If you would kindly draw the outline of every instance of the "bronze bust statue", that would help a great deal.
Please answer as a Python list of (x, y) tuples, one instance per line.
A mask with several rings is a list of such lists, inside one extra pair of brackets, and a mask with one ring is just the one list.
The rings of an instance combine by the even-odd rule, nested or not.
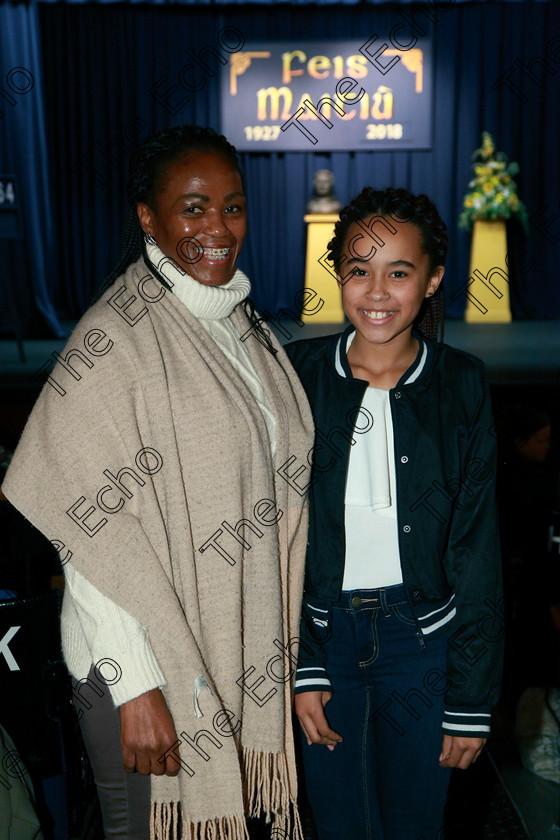
[(307, 212), (311, 214), (337, 214), (341, 208), (340, 202), (333, 195), (334, 177), (331, 170), (323, 169), (316, 172), (313, 179), (314, 192), (313, 196), (307, 205)]

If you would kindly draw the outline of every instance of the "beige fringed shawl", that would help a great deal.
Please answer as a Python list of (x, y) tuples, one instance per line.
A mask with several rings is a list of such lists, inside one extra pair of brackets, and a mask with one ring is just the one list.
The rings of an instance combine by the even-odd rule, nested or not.
[[(247, 837), (244, 815), (265, 815), (277, 829), (278, 837), (300, 837), (290, 710), (290, 686), (302, 588), (307, 519), (302, 490), (309, 474), (307, 456), (313, 442), (312, 420), (304, 392), (280, 347), (276, 358), (250, 333), (246, 344), (276, 418), (277, 442), (276, 463), (272, 463), (264, 419), (243, 380), (195, 317), (151, 276), (143, 261), (136, 262), (82, 318), (41, 394), (23, 434), (3, 487), (8, 498), (92, 584), (148, 628), (150, 642), (168, 683), (164, 691), (178, 733), (181, 770), (177, 778), (152, 776), (152, 839), (236, 840)], [(251, 329), (240, 304), (230, 316), (242, 335)]]

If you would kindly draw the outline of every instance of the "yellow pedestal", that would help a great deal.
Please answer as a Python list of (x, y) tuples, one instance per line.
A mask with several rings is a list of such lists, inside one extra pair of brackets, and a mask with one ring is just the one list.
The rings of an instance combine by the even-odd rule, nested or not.
[(304, 220), (308, 225), (307, 249), (305, 277), (305, 289), (316, 293), (315, 297), (305, 295), (304, 300), (309, 297), (309, 307), (316, 310), (319, 299), (323, 300), (323, 305), (311, 314), (303, 313), (301, 317), (304, 322), (323, 323), (343, 323), (345, 319), (342, 307), (340, 290), (335, 278), (332, 264), (326, 265), (324, 257), (326, 252), (328, 243), (333, 236), (335, 223), (339, 217), (334, 214), (312, 214), (304, 216)]
[(464, 319), (471, 323), (503, 323), (511, 321), (511, 314), (509, 302), (509, 290), (508, 269), (506, 263), (507, 246), (505, 221), (498, 220), (494, 221), (475, 221), (473, 232), (469, 281), (467, 292), (467, 306)]

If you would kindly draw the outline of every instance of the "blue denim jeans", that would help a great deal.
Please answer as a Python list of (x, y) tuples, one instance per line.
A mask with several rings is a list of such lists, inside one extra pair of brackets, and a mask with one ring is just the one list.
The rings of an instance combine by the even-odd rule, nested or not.
[(326, 666), (333, 688), (333, 695), (325, 710), (330, 726), (345, 739), (330, 752), (325, 745), (309, 744), (302, 734), (302, 746), (306, 786), (320, 840), (443, 840), (443, 814), (451, 770), (439, 767), (438, 758), (441, 751), (448, 624), (425, 639), (420, 637), (402, 585), (382, 589), (343, 592), (340, 601), (332, 606), (328, 625), (320, 631), (326, 655)]

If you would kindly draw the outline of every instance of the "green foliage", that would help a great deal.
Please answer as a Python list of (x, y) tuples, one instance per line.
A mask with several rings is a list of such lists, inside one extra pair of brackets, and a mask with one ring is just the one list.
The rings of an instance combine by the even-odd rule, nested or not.
[(519, 218), (526, 233), (528, 233), (528, 216), (526, 207), (517, 196), (517, 188), (513, 178), (519, 171), (519, 165), (513, 161), (509, 163), (505, 154), (501, 152), (496, 152), (493, 137), (487, 132), (482, 132), (482, 146), (475, 151), (472, 157), (473, 161), (474, 178), (469, 182), (469, 191), (463, 201), (463, 209), (459, 218), (459, 227), (470, 231), (476, 220), (489, 220), (508, 219), (515, 215)]

